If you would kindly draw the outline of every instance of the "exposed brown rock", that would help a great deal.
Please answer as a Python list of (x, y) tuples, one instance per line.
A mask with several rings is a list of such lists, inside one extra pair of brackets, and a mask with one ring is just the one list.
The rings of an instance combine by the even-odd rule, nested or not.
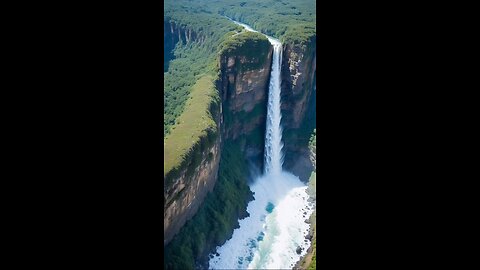
[[(181, 174), (180, 178), (176, 179), (173, 185), (169, 187), (164, 187), (164, 195), (165, 199), (164, 210), (164, 245), (170, 242), (179, 231), (186, 221), (193, 217), (196, 212), (203, 201), (208, 192), (212, 191), (217, 180), (220, 155), (221, 140), (220, 142), (220, 135), (213, 146), (202, 153), (202, 161), (199, 167), (196, 168), (192, 176), (187, 176), (185, 171)], [(212, 157), (210, 160), (208, 156)]]
[(282, 72), (282, 115), (284, 115), (284, 120), (283, 122), (286, 128), (299, 128), (305, 116), (308, 102), (311, 96), (315, 72), (316, 70), (316, 50), (313, 43), (308, 45), (288, 44), (283, 47)]

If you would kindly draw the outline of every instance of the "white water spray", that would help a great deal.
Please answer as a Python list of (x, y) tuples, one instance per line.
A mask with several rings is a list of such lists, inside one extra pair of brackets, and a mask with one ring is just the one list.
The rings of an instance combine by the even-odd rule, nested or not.
[[(307, 249), (310, 245), (310, 241), (304, 238), (310, 226), (303, 221), (310, 216), (314, 209), (313, 204), (307, 202), (308, 196), (306, 192), (306, 187), (297, 176), (282, 170), (283, 158), (283, 151), (280, 101), (281, 89), (281, 75), (282, 45), (280, 41), (271, 37), (266, 36), (273, 46), (272, 66), (269, 87), (267, 120), (265, 142), (265, 174), (254, 181), (250, 188), (254, 193), (254, 200), (248, 204), (247, 211), (251, 216), (239, 221), (240, 228), (235, 229), (231, 239), (222, 246), (217, 248), (218, 256), (210, 255), (209, 267), (213, 269), (291, 269), (301, 256), (305, 255)], [(257, 32), (247, 25), (233, 21), (250, 31)], [(299, 255), (297, 251), (298, 247), (302, 248)]]

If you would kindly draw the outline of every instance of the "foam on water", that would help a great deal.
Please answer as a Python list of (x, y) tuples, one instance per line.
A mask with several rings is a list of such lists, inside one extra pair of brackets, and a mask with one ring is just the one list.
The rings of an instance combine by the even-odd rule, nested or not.
[[(260, 177), (250, 187), (254, 193), (254, 200), (250, 202), (247, 208), (250, 216), (238, 222), (240, 227), (234, 230), (233, 237), (222, 246), (217, 248), (219, 255), (210, 259), (210, 268), (215, 269), (281, 269), (290, 268), (303, 256), (310, 245), (309, 241), (305, 242), (305, 236), (310, 226), (303, 221), (313, 212), (313, 208), (307, 207), (307, 201), (306, 186), (295, 176), (287, 172), (283, 172), (275, 176), (271, 174)], [(303, 247), (301, 254), (296, 254), (297, 246)], [(274, 208), (269, 214), (268, 204), (273, 204)]]

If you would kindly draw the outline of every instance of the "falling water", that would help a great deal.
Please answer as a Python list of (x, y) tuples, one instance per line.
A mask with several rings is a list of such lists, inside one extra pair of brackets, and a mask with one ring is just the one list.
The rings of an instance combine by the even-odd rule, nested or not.
[(273, 46), (273, 58), (270, 83), (269, 87), (268, 106), (266, 131), (265, 150), (265, 175), (270, 173), (278, 175), (282, 170), (283, 158), (282, 152), (283, 144), (281, 140), (282, 139), (281, 116), (280, 104), (281, 82), (281, 75), (282, 47), (281, 43), (279, 41), (271, 39), (270, 41)]
[[(218, 255), (210, 255), (209, 267), (215, 269), (284, 269), (291, 268), (305, 253), (311, 242), (305, 237), (310, 226), (304, 222), (314, 210), (314, 205), (307, 201), (306, 185), (301, 182), (297, 176), (282, 170), (283, 158), (282, 147), (281, 108), (280, 110), (282, 45), (280, 41), (271, 37), (267, 37), (273, 47), (273, 56), (269, 88), (266, 132), (265, 143), (265, 174), (254, 181), (250, 188), (254, 194), (254, 200), (248, 204), (247, 211), (251, 216), (239, 221), (240, 227), (234, 230), (232, 238), (223, 245), (217, 248)], [(257, 32), (247, 25), (235, 22), (250, 31)], [(302, 248), (299, 253), (297, 248)]]

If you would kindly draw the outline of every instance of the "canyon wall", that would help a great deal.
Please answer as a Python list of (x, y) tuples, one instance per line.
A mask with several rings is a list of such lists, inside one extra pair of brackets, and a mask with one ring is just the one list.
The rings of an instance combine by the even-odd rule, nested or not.
[(164, 244), (167, 244), (186, 222), (190, 218), (195, 214), (208, 192), (212, 191), (217, 177), (220, 154), (220, 136), (212, 147), (201, 152), (201, 161), (199, 166), (195, 168), (193, 174), (189, 175), (184, 171), (179, 178), (175, 180), (175, 184), (167, 188), (164, 192), (165, 196), (164, 215)]
[(164, 21), (164, 41), (165, 51), (172, 51), (176, 44), (176, 43), (180, 41), (185, 44), (190, 42), (194, 42), (196, 41), (200, 42), (200, 43), (204, 41), (205, 37), (201, 33), (197, 33), (189, 28), (179, 25), (172, 21)]
[(315, 127), (316, 107), (315, 94), (316, 68), (316, 37), (312, 37), (306, 44), (284, 44), (283, 48), (282, 71), (282, 116), (283, 138), (285, 155), (284, 168), (299, 176), (302, 181), (307, 181), (313, 168), (309, 158), (308, 141), (312, 132)]
[(164, 21), (164, 72), (168, 71), (169, 62), (174, 59), (173, 51), (176, 45), (179, 41), (185, 44), (192, 42), (198, 42), (202, 43), (206, 39), (202, 32), (198, 33), (187, 27), (182, 26), (177, 24), (173, 21)]
[[(240, 139), (241, 148), (247, 158), (252, 158), (262, 163), (263, 161), (264, 139), (266, 120), (268, 91), (273, 49), (267, 39), (255, 44), (247, 44), (230, 53), (222, 54), (220, 58), (220, 81), (219, 88), (222, 94), (224, 116), (226, 123), (224, 132), (225, 138), (234, 140)], [(244, 50), (250, 50), (256, 52), (254, 56), (250, 54), (243, 54)]]

